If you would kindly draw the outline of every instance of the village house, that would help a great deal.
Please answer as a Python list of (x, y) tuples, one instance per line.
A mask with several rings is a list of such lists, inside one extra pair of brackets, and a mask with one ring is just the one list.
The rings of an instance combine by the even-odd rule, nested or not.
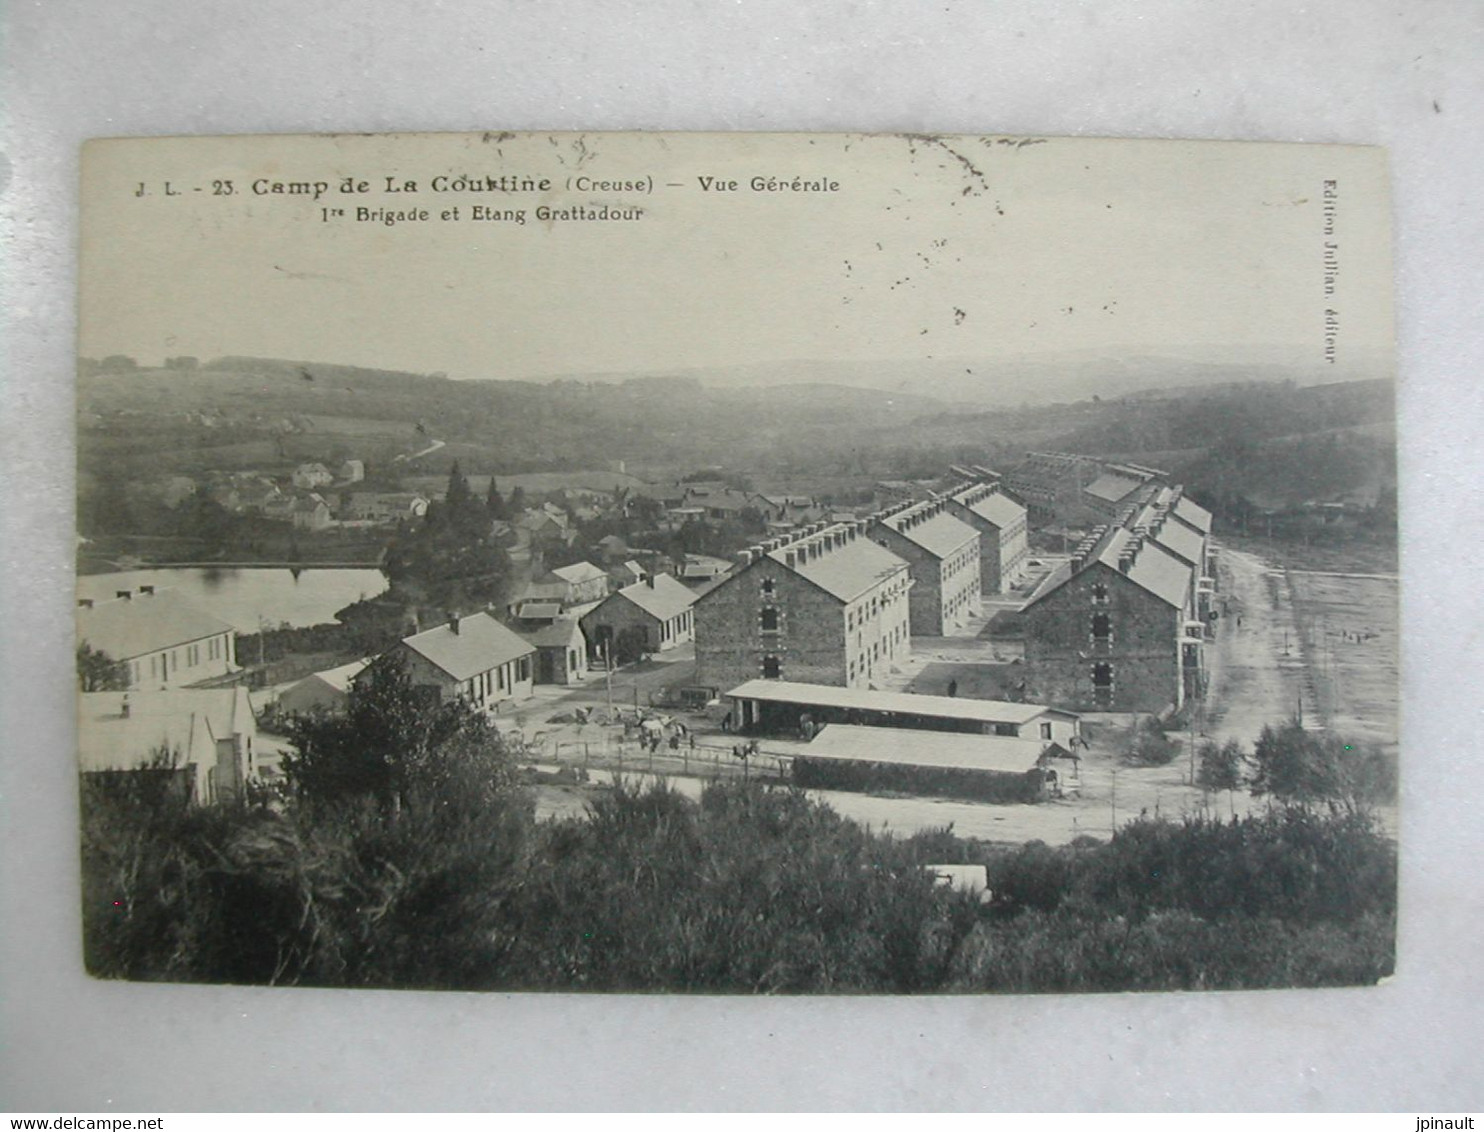
[(80, 599), (76, 613), (77, 640), (121, 665), (131, 688), (159, 689), (190, 684), (236, 671), (234, 627), (195, 607), (169, 589), (157, 592), (153, 586), (141, 586), (138, 591), (120, 590), (113, 599), (102, 601)]
[(973, 528), (948, 513), (943, 499), (907, 504), (874, 516), (868, 529), (871, 538), (908, 563), (912, 584), (909, 600), (910, 632), (920, 636), (945, 636), (962, 627), (977, 608), (980, 595), (980, 536)]
[(583, 561), (569, 565), (553, 568), (549, 574), (564, 583), (567, 588), (565, 603), (569, 607), (602, 601), (609, 594), (609, 581), (607, 573), (589, 562)]
[(516, 521), (514, 525), (527, 532), (533, 551), (540, 552), (570, 547), (578, 536), (565, 513), (548, 505), (539, 508), (527, 510)]
[(693, 611), (697, 596), (669, 574), (648, 574), (644, 580), (612, 593), (598, 606), (580, 620), (594, 657), (612, 657), (621, 663), (644, 654), (669, 650), (694, 639), (695, 631)]
[(332, 484), (336, 477), (324, 464), (315, 462), (302, 464), (297, 467), (292, 475), (293, 486), (310, 490)]
[[(1079, 524), (1104, 520), (1128, 502), (1126, 493), (1116, 502), (1109, 502), (1108, 495), (1119, 495), (1123, 480), (1137, 480), (1141, 483), (1169, 478), (1166, 471), (1075, 453), (1037, 451), (1028, 453), (1023, 461), (1004, 475), (1003, 485), (1027, 505), (1036, 521)], [(1096, 495), (1087, 490), (1094, 486), (1098, 488)]]
[(365, 469), (364, 462), (358, 459), (348, 459), (340, 465), (336, 478), (343, 483), (354, 483), (363, 481), (365, 477)]
[(451, 616), (446, 622), (402, 640), (396, 649), (406, 664), (412, 685), (437, 703), (461, 699), (477, 709), (493, 713), (506, 705), (531, 698), (536, 647), (483, 611), (466, 617)]
[(1076, 710), (1159, 713), (1180, 708), (1189, 696), (1200, 692), (1204, 684), (1204, 625), (1198, 618), (1200, 573), (1188, 562), (1144, 533), (1120, 525), (1095, 529), (1075, 550), (1071, 559), (1043, 580), (1023, 612), (1027, 696)]
[(79, 697), (78, 716), (79, 768), (87, 781), (106, 786), (150, 776), (198, 805), (241, 798), (245, 785), (262, 771), (256, 722), (244, 686), (219, 689), (82, 693)]
[(697, 682), (725, 688), (756, 678), (865, 688), (904, 661), (910, 653), (909, 592), (912, 586), (907, 562), (867, 537), (867, 522), (847, 524), (818, 523), (739, 553), (737, 571), (698, 599), (696, 611)]
[(292, 523), (298, 529), (313, 531), (323, 531), (333, 525), (330, 509), (324, 498), (317, 493), (311, 493), (295, 500), (292, 511)]
[(1029, 562), (1028, 515), (1026, 507), (992, 483), (977, 482), (957, 486), (945, 496), (948, 513), (980, 533), (980, 590), (982, 595), (994, 595), (1008, 591), (1024, 577)]
[(572, 617), (559, 617), (543, 625), (521, 633), (536, 649), (534, 681), (539, 684), (572, 685), (582, 683), (587, 678), (588, 670), (587, 642), (577, 619)]

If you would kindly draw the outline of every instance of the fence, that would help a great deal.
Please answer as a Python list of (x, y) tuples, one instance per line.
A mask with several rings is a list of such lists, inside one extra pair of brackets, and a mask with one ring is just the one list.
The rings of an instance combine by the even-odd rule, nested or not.
[(759, 751), (742, 758), (736, 754), (740, 747), (698, 741), (692, 746), (687, 737), (674, 749), (663, 739), (658, 749), (640, 739), (619, 738), (605, 733), (599, 740), (553, 740), (539, 734), (526, 743), (524, 753), (526, 758), (587, 770), (595, 768), (624, 773), (691, 777), (714, 780), (729, 778), (787, 781), (791, 779), (792, 756)]

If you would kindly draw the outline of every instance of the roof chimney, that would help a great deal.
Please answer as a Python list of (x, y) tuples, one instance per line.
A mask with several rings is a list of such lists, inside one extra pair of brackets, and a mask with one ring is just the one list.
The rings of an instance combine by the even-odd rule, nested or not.
[(460, 630), (459, 617), (457, 613), (451, 611), (447, 613), (448, 625), (451, 631), (457, 636)]
[(647, 587), (651, 589), (655, 589), (655, 579), (653, 574), (646, 574), (644, 580)]

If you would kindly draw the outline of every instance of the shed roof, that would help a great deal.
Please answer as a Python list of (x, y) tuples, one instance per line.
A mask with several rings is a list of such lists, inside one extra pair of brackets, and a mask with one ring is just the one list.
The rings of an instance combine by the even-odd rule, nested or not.
[(457, 633), (448, 622), (405, 639), (402, 643), (456, 680), (463, 680), (534, 652), (534, 647), (516, 633), (483, 612), (456, 619)]
[(1034, 768), (1042, 753), (1042, 745), (1038, 740), (935, 731), (836, 724), (829, 724), (823, 728), (797, 757), (855, 761), (930, 768), (991, 771), (1000, 773), (1021, 774)]
[[(990, 723), (1024, 724), (1055, 710), (1045, 705), (870, 690), (766, 679), (754, 679), (732, 688), (725, 695), (738, 699), (817, 706)], [(1061, 713), (1075, 718), (1074, 713)]]
[(77, 637), (116, 661), (123, 661), (233, 631), (232, 626), (197, 608), (169, 589), (149, 594), (138, 594), (97, 603), (91, 608), (79, 607), (76, 616)]

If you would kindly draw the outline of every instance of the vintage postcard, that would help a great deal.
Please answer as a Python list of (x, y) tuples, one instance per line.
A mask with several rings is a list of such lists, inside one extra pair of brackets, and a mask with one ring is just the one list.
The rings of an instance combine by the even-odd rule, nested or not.
[(1375, 984), (1395, 968), (1399, 652), (1390, 205), (1384, 152), (1354, 147), (1024, 137), (487, 133), (97, 140), (84, 150), (78, 386), (77, 665), (85, 965), (100, 978), (315, 986), (733, 993), (1064, 992)]

